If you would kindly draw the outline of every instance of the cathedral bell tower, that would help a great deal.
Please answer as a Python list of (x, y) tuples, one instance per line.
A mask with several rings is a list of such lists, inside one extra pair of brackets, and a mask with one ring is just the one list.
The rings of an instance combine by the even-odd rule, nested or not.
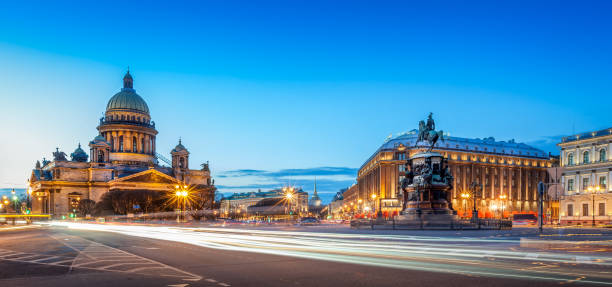
[(111, 149), (111, 146), (102, 135), (98, 135), (89, 143), (90, 151), (90, 156), (91, 162), (100, 163), (105, 163), (109, 162), (109, 157)]
[(189, 168), (189, 153), (187, 149), (182, 145), (181, 138), (178, 144), (171, 152), (172, 160), (172, 167), (175, 177), (181, 179), (179, 180), (184, 180), (184, 174)]

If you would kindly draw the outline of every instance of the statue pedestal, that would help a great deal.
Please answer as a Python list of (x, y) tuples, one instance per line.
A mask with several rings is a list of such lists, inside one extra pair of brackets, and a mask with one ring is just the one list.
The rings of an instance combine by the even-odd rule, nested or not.
[(448, 182), (447, 177), (447, 164), (444, 158), (441, 154), (434, 152), (422, 152), (414, 155), (410, 159), (410, 169), (413, 174), (412, 181), (404, 187), (404, 192), (408, 193), (406, 207), (396, 219), (401, 224), (427, 226), (434, 226), (443, 228), (446, 226), (450, 227), (458, 223), (459, 219), (449, 203), (448, 198), (448, 192), (452, 188)]

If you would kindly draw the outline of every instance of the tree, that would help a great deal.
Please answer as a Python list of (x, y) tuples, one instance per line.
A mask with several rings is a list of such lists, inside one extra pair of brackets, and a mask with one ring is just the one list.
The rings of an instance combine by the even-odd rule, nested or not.
[(96, 204), (94, 200), (88, 199), (81, 199), (78, 204), (78, 205), (77, 209), (80, 216), (82, 217), (84, 216), (93, 214), (94, 209)]
[(200, 188), (193, 191), (190, 197), (191, 201), (190, 204), (190, 208), (188, 212), (194, 219), (199, 221), (203, 218), (212, 218), (213, 214), (210, 212), (214, 209), (215, 203), (215, 195), (217, 190), (215, 186), (205, 186), (207, 187)]

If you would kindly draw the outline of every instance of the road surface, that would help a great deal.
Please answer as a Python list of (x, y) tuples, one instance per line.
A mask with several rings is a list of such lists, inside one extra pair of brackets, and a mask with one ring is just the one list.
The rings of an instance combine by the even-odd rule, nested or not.
[[(534, 237), (534, 230), (469, 233), (451, 232), (372, 232), (330, 228), (306, 228), (170, 227), (129, 225), (63, 224), (10, 231), (0, 231), (0, 286), (176, 286), (457, 286), (512, 286), (603, 285), (612, 284), (612, 253), (605, 245), (585, 246), (555, 246), (544, 249), (520, 247), (520, 238)], [(592, 234), (582, 233), (580, 238), (607, 238), (599, 234)], [(570, 232), (566, 238), (575, 239)]]

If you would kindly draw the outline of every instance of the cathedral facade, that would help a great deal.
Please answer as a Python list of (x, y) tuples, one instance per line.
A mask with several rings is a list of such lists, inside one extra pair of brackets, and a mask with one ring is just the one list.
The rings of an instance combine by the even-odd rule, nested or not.
[(73, 212), (81, 199), (90, 199), (97, 202), (108, 192), (114, 190), (137, 191), (145, 190), (164, 192), (173, 191), (176, 185), (188, 185), (191, 190), (205, 189), (209, 190), (212, 185), (208, 163), (203, 164), (200, 170), (189, 169), (189, 151), (182, 145), (181, 140), (171, 153), (171, 161), (156, 152), (156, 137), (158, 133), (151, 118), (148, 106), (133, 88), (133, 79), (128, 70), (123, 79), (123, 88), (109, 100), (104, 117), (100, 119), (97, 129), (99, 134), (89, 143), (89, 156), (83, 149), (80, 144), (68, 159), (66, 154), (57, 148), (51, 161), (43, 159), (42, 164), (38, 161), (30, 176), (29, 185), (32, 196), (32, 212), (62, 216)]

